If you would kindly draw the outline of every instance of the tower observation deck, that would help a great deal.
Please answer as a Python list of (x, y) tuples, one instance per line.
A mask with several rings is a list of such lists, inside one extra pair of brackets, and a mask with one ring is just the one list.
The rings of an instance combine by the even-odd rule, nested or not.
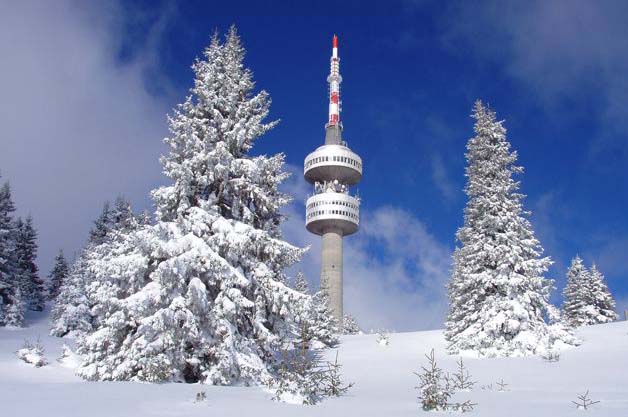
[(322, 237), (321, 288), (327, 292), (331, 309), (335, 318), (341, 321), (343, 316), (343, 237), (357, 232), (359, 225), (359, 213), (360, 199), (349, 194), (349, 187), (358, 184), (362, 177), (362, 159), (350, 149), (342, 137), (343, 128), (340, 119), (340, 85), (342, 81), (339, 71), (338, 39), (334, 34), (330, 73), (326, 80), (329, 84), (329, 118), (325, 128), (325, 143), (307, 156), (304, 162), (304, 178), (314, 186), (314, 194), (306, 201), (306, 230)]

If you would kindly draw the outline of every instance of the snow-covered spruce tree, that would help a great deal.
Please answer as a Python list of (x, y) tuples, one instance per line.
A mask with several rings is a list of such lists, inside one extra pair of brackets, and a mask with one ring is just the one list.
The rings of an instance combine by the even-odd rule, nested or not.
[(111, 228), (112, 219), (111, 218), (112, 215), (109, 201), (106, 201), (103, 205), (102, 211), (98, 218), (94, 221), (94, 225), (89, 233), (88, 244), (96, 245), (100, 244), (104, 242)]
[(572, 261), (571, 265), (567, 272), (567, 283), (563, 291), (563, 298), (562, 315), (566, 324), (573, 327), (611, 322), (617, 319), (618, 317), (614, 310), (615, 303), (602, 275), (594, 264), (590, 271), (586, 269), (581, 258), (577, 256)]
[(28, 216), (24, 222), (20, 217), (16, 223), (16, 242), (17, 270), (20, 281), (22, 297), (28, 309), (35, 311), (42, 311), (45, 303), (44, 285), (44, 281), (39, 275), (38, 267), (35, 262), (37, 251), (37, 233), (33, 225), (32, 217)]
[(347, 313), (343, 318), (342, 329), (342, 333), (346, 335), (353, 335), (363, 333), (359, 326), (356, 320), (352, 315)]
[(8, 326), (18, 327), (22, 327), (24, 324), (25, 317), (24, 317), (26, 306), (22, 296), (20, 288), (18, 284), (14, 289), (12, 297), (11, 303), (7, 305), (4, 316), (5, 324)]
[(54, 336), (61, 337), (71, 334), (74, 335), (79, 335), (92, 330), (92, 319), (88, 300), (86, 294), (86, 287), (85, 276), (88, 266), (85, 257), (85, 248), (81, 253), (74, 261), (70, 267), (68, 275), (61, 285), (52, 310), (50, 334)]
[(0, 326), (23, 326), (24, 304), (22, 300), (20, 288), (20, 281), (17, 272), (18, 272), (16, 250), (16, 238), (17, 234), (12, 214), (16, 209), (12, 200), (10, 187), (8, 183), (4, 183), (0, 189), (0, 305)]
[(326, 291), (320, 290), (309, 299), (310, 305), (308, 321), (312, 337), (312, 341), (317, 341), (328, 347), (335, 346), (338, 342), (337, 336), (340, 331), (337, 321), (332, 314), (329, 304), (328, 296)]
[[(129, 203), (121, 197), (117, 198), (113, 210), (108, 202), (104, 204), (101, 212), (89, 234), (88, 242), (74, 262), (69, 270), (69, 274), (60, 287), (52, 313), (51, 335), (62, 337), (71, 333), (78, 336), (91, 332), (95, 324), (95, 315), (99, 314), (99, 309), (93, 309), (95, 301), (91, 300), (88, 293), (89, 287), (96, 279), (95, 272), (100, 262), (109, 252), (121, 235), (136, 229), (138, 225)], [(106, 288), (110, 292), (117, 291), (111, 285)]]
[[(257, 139), (273, 127), (276, 122), (264, 123), (269, 111), (270, 99), (264, 90), (255, 94), (252, 73), (243, 66), (244, 50), (233, 27), (223, 43), (216, 35), (204, 52), (205, 59), (194, 62), (195, 83), (190, 95), (169, 120), (171, 134), (165, 141), (171, 151), (161, 159), (165, 173), (173, 183), (152, 193), (157, 207), (156, 224), (122, 236), (106, 255), (91, 264), (97, 279), (89, 297), (96, 301), (94, 308), (105, 312), (95, 332), (78, 341), (85, 360), (78, 373), (90, 380), (203, 381), (214, 384), (269, 383), (280, 360), (279, 349), (294, 336), (293, 308), (306, 296), (287, 287), (283, 270), (300, 259), (303, 251), (282, 240), (279, 228), (283, 218), (278, 210), (290, 200), (277, 187), (288, 175), (283, 171), (284, 155), (251, 156), (249, 152)], [(109, 286), (116, 288), (115, 295), (102, 290)]]
[[(312, 296), (304, 297), (300, 303), (296, 307), (296, 311), (295, 320), (300, 332), (305, 333), (301, 335), (308, 343), (313, 348), (330, 347), (335, 346), (338, 342), (337, 334), (339, 333), (339, 328), (337, 323), (332, 314), (328, 304), (328, 298), (325, 291), (320, 290)], [(294, 289), (302, 294), (309, 295), (309, 288), (306, 277), (302, 272), (298, 272), (294, 284)]]
[(533, 354), (546, 347), (549, 336), (548, 326), (544, 319), (549, 305), (548, 300), (552, 282), (543, 276), (551, 262), (549, 258), (541, 256), (543, 251), (522, 208), (523, 195), (518, 192), (520, 184), (512, 177), (523, 170), (516, 165), (517, 155), (511, 148), (501, 121), (495, 120), (495, 113), (478, 101), (474, 105), (475, 136), (468, 141), (466, 157), (468, 164), (465, 172), (468, 179), (465, 191), (469, 199), (464, 212), (464, 225), (457, 231), (457, 239), (461, 245), (455, 251), (453, 257), (454, 266), (451, 280), (448, 286), (450, 303), (445, 332), (450, 354), (470, 349), (486, 356), (505, 356)]
[(587, 277), (587, 280), (585, 285), (586, 289), (587, 305), (584, 310), (585, 318), (585, 324), (597, 324), (613, 322), (618, 319), (618, 315), (614, 311), (616, 304), (609, 290), (604, 277), (595, 264), (593, 264)]
[(69, 266), (61, 249), (55, 258), (53, 267), (49, 274), (49, 281), (47, 291), (49, 300), (55, 300), (60, 292), (60, 288), (66, 280), (69, 273)]
[(586, 294), (589, 271), (586, 268), (581, 258), (577, 256), (571, 260), (571, 264), (566, 274), (567, 280), (566, 286), (563, 290), (563, 294), (562, 317), (566, 324), (572, 327), (577, 327), (585, 324), (585, 317), (584, 310), (588, 302)]
[(109, 231), (113, 230), (122, 233), (127, 233), (137, 229), (139, 224), (146, 224), (147, 221), (144, 214), (135, 215), (129, 201), (122, 196), (118, 196), (115, 201), (113, 207), (109, 213)]
[(294, 290), (304, 294), (309, 294), (309, 286), (307, 280), (304, 275), (303, 272), (299, 271), (296, 276), (295, 278), (294, 287), (293, 285)]

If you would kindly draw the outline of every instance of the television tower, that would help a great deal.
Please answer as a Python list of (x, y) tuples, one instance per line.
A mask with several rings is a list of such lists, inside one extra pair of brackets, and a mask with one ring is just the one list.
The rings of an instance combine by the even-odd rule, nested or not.
[(360, 199), (349, 194), (349, 187), (358, 183), (362, 177), (362, 160), (357, 154), (351, 151), (342, 137), (340, 86), (342, 78), (339, 72), (338, 37), (334, 35), (332, 44), (333, 48), (330, 63), (330, 73), (327, 79), (329, 86), (329, 117), (326, 126), (325, 143), (307, 156), (304, 162), (304, 176), (307, 181), (314, 185), (315, 193), (306, 200), (306, 228), (309, 232), (322, 236), (321, 288), (327, 292), (331, 309), (334, 316), (341, 324), (343, 316), (343, 237), (357, 232), (359, 224), (359, 213)]

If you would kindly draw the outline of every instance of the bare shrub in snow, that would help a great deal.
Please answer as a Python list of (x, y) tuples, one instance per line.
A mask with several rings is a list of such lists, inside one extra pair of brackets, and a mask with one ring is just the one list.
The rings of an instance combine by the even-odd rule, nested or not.
[(18, 358), (22, 360), (27, 363), (34, 365), (36, 367), (42, 367), (48, 364), (48, 362), (44, 355), (45, 351), (40, 339), (38, 338), (35, 344), (26, 339), (21, 349), (16, 352)]
[(598, 403), (601, 401), (595, 401), (591, 399), (588, 397), (589, 393), (588, 389), (584, 394), (577, 396), (578, 400), (576, 401), (572, 401), (576, 406), (576, 408), (580, 409), (587, 410), (593, 405)]
[(195, 402), (202, 402), (206, 400), (206, 393), (205, 391), (201, 391), (197, 393), (196, 396)]

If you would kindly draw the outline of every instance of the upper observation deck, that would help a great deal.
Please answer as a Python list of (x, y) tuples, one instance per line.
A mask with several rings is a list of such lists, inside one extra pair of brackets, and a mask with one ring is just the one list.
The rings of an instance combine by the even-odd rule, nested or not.
[(304, 162), (304, 177), (310, 183), (337, 180), (347, 185), (355, 185), (362, 179), (362, 159), (355, 153), (346, 146), (342, 144), (329, 144), (321, 146), (307, 156)]

